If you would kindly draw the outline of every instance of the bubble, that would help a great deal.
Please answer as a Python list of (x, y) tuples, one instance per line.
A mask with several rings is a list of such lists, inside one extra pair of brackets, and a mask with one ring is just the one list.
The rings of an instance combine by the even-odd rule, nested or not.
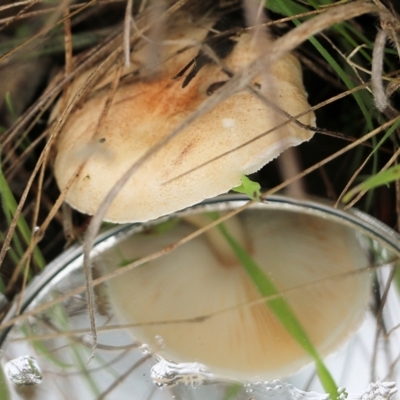
[(139, 348), (139, 349), (143, 355), (148, 356), (146, 355), (151, 355), (152, 353), (152, 351), (150, 347), (146, 344), (142, 344)]
[(156, 335), (155, 338), (158, 344), (160, 349), (164, 349), (165, 348), (165, 344), (164, 340), (161, 335)]
[(280, 380), (274, 380), (272, 381), (262, 381), (246, 384), (244, 386), (246, 393), (250, 393), (257, 398), (261, 398), (267, 400), (329, 400), (329, 394), (321, 394), (314, 392), (307, 392), (296, 388), (292, 385), (284, 381)]
[(361, 400), (390, 400), (393, 395), (397, 392), (397, 388), (395, 382), (381, 382), (377, 381), (369, 384), (364, 394), (362, 395)]
[(82, 341), (86, 344), (90, 346), (93, 346), (94, 342), (94, 340), (93, 336), (89, 334), (86, 334), (82, 336)]
[(346, 400), (348, 398), (348, 394), (345, 388), (339, 387), (338, 386), (337, 392), (338, 394), (337, 399), (340, 400)]
[(157, 363), (151, 369), (151, 377), (154, 383), (159, 387), (172, 386), (181, 383), (192, 387), (193, 388), (197, 388), (203, 384), (207, 379), (212, 378), (212, 374), (209, 373), (207, 367), (197, 362), (185, 363), (176, 363), (170, 362), (159, 357), (157, 357)]
[(42, 381), (42, 375), (41, 370), (35, 358), (27, 355), (13, 359), (5, 364), (5, 371), (8, 378), (16, 385), (23, 386), (40, 384)]

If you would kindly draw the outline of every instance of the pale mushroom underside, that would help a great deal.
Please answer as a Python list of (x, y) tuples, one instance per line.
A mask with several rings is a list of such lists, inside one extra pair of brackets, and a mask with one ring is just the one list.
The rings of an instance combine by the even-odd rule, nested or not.
[[(205, 239), (201, 236), (180, 247), (168, 255), (139, 267), (109, 282), (110, 299), (122, 323), (139, 323), (144, 325), (132, 329), (133, 334), (166, 359), (176, 362), (199, 362), (209, 367), (211, 372), (221, 377), (250, 380), (283, 378), (313, 360), (284, 327), (264, 301), (250, 304), (261, 296), (241, 265), (237, 263), (228, 268), (221, 265)], [(364, 316), (369, 295), (368, 260), (356, 236), (347, 228), (320, 218), (279, 211), (271, 212), (249, 211), (241, 218), (251, 245), (251, 255), (277, 287), (284, 293), (285, 298), (320, 355), (324, 356), (337, 349), (360, 324)], [(112, 269), (123, 263), (142, 257), (175, 242), (192, 231), (192, 227), (181, 223), (166, 234), (153, 234), (136, 235), (122, 243), (117, 250), (107, 253), (103, 260)], [(164, 345), (161, 349), (157, 337), (162, 337)], [(195, 317), (205, 317), (195, 322)], [(161, 323), (145, 326), (156, 321)]]

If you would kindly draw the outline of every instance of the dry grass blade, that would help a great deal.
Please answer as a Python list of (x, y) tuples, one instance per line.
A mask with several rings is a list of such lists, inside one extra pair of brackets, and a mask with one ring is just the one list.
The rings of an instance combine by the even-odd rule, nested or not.
[[(396, 162), (396, 161), (400, 155), (400, 149), (398, 149), (392, 156), (389, 160), (379, 172), (381, 172), (385, 171)], [(362, 190), (354, 199), (345, 206), (345, 209), (348, 209), (354, 206), (367, 192), (367, 190)]]
[[(0, 62), (3, 62), (16, 53), (20, 51), (32, 43), (33, 43), (38, 39), (44, 37), (50, 30), (59, 25), (63, 24), (65, 20), (70, 18), (80, 13), (86, 8), (91, 6), (95, 1), (93, 0), (67, 16), (53, 23), (53, 21), (49, 21), (47, 25), (39, 32), (28, 39), (18, 46), (11, 50), (0, 56)], [(56, 19), (55, 15), (62, 12), (62, 11), (68, 3), (68, 0), (64, 0), (64, 2), (56, 11), (52, 16)]]
[(24, 8), (23, 8), (13, 17), (3, 24), (0, 28), (0, 32), (5, 29), (12, 23), (19, 20), (20, 18), (24, 16), (29, 9), (40, 2), (40, 0), (35, 0), (27, 3)]
[(128, 69), (130, 66), (130, 44), (131, 30), (132, 10), (133, 4), (133, 0), (128, 0), (127, 2), (125, 15), (124, 28), (124, 47), (125, 65)]

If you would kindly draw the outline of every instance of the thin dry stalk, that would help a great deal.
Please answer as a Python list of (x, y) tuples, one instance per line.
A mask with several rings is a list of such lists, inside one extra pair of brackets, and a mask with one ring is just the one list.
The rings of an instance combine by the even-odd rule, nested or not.
[(130, 66), (130, 44), (131, 30), (132, 12), (133, 0), (127, 0), (126, 11), (125, 10), (124, 31), (123, 37), (124, 43), (123, 45), (124, 49), (125, 65), (128, 69)]
[(23, 8), (14, 16), (6, 22), (0, 28), (0, 32), (5, 29), (12, 23), (21, 19), (24, 15), (29, 9), (40, 2), (40, 0), (33, 0), (26, 4), (24, 8)]
[[(389, 160), (379, 172), (382, 172), (388, 169), (397, 159), (400, 155), (400, 147), (392, 156)], [(346, 209), (353, 207), (367, 192), (367, 190), (363, 190), (350, 202), (343, 208)]]

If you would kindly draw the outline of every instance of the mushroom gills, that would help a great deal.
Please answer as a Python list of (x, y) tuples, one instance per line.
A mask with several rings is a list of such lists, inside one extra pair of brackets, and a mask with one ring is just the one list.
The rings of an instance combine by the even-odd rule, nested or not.
[[(247, 380), (269, 380), (288, 376), (312, 361), (310, 357), (281, 323), (268, 306), (268, 300), (264, 300), (240, 263), (234, 259), (229, 267), (216, 254), (205, 235), (201, 235), (164, 256), (109, 281), (110, 300), (121, 322), (141, 325), (131, 329), (134, 336), (151, 347), (161, 357), (174, 362), (198, 362), (207, 366), (213, 374), (221, 378)], [(368, 269), (368, 259), (358, 238), (349, 228), (322, 218), (292, 212), (264, 210), (250, 210), (241, 214), (240, 219), (246, 238), (245, 246), (253, 258), (282, 294), (320, 355), (325, 356), (338, 349), (363, 320), (369, 296), (370, 281)], [(167, 246), (193, 232), (193, 225), (182, 221), (166, 234), (136, 234), (105, 254), (104, 261), (110, 269), (116, 268), (123, 260), (135, 260)], [(158, 345), (160, 336), (163, 342), (162, 348)], [(236, 238), (244, 237), (240, 232)]]

